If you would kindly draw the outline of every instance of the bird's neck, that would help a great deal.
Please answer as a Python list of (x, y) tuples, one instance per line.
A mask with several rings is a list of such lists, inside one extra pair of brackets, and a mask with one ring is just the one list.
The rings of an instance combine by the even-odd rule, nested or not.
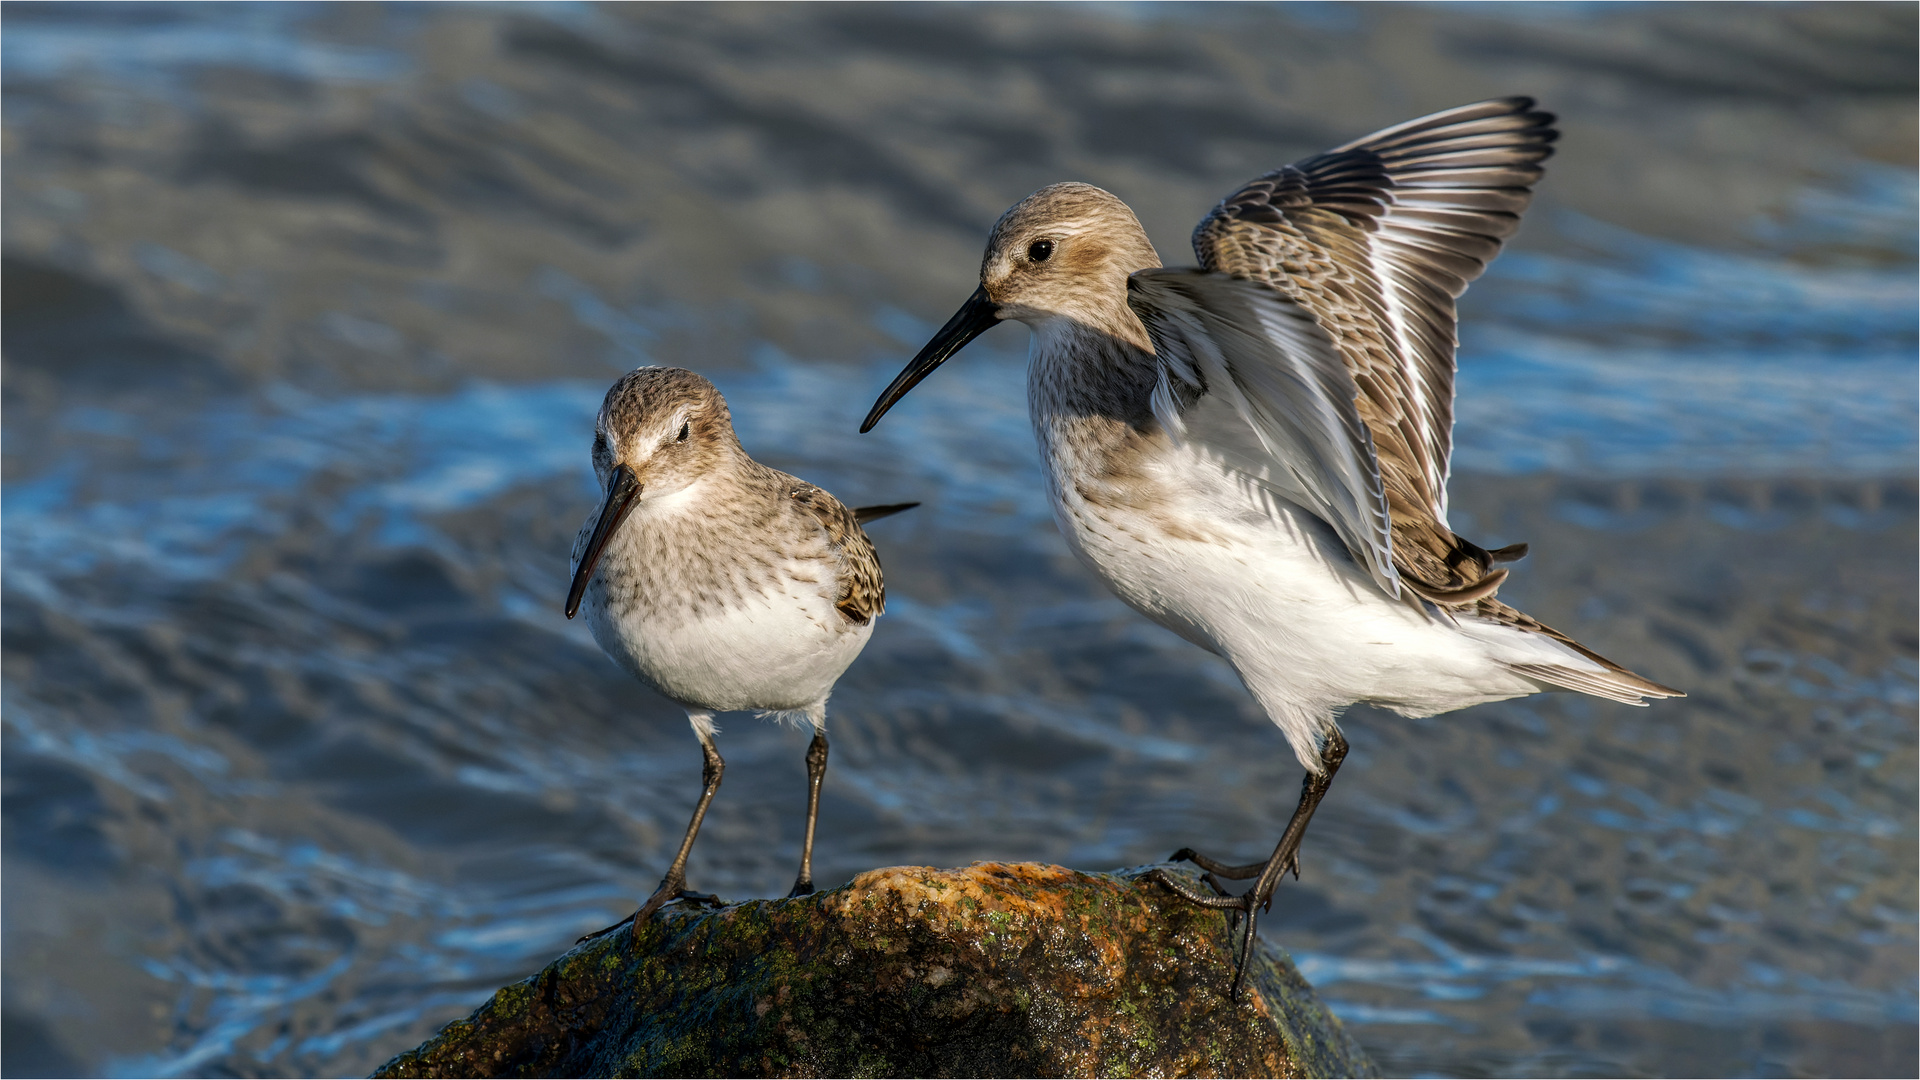
[(1056, 415), (1093, 416), (1141, 428), (1154, 426), (1150, 403), (1156, 369), (1151, 343), (1137, 317), (1124, 306), (1098, 320), (1057, 316), (1033, 322), (1029, 362), (1029, 399), (1035, 421)]

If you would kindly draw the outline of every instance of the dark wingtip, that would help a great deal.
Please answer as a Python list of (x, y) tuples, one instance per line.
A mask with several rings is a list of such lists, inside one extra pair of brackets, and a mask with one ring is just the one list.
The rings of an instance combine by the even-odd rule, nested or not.
[(918, 507), (921, 503), (917, 501), (908, 503), (879, 505), (855, 508), (852, 511), (858, 524), (864, 524)]
[(1526, 556), (1529, 551), (1529, 544), (1521, 542), (1494, 549), (1487, 553), (1495, 563), (1518, 561)]

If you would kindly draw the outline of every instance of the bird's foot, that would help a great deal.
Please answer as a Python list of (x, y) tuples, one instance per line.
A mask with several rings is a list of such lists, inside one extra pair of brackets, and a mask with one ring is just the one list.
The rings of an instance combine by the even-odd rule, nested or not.
[(669, 876), (634, 914), (600, 930), (576, 939), (578, 944), (601, 937), (627, 927), (632, 927), (636, 934), (640, 925), (649, 919), (668, 903), (677, 900), (684, 900), (711, 905), (717, 907), (724, 906), (724, 901), (714, 894), (697, 892), (684, 888), (684, 876)]
[(1213, 895), (1199, 893), (1164, 869), (1154, 869), (1142, 878), (1163, 886), (1194, 905), (1227, 913), (1229, 934), (1235, 931), (1241, 915), (1246, 916), (1246, 926), (1236, 960), (1233, 979), (1229, 991), (1230, 1000), (1236, 997), (1250, 959), (1253, 939), (1256, 933), (1258, 914), (1270, 908), (1273, 891), (1271, 884), (1263, 890), (1258, 887), (1238, 896), (1225, 893), (1210, 871), (1200, 879), (1213, 890)]
[(812, 894), (815, 890), (811, 877), (799, 877), (787, 895), (790, 898)]

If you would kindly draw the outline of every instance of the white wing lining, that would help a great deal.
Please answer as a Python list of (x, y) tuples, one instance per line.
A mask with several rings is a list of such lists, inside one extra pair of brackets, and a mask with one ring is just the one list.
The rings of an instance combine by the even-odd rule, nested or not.
[[(1160, 370), (1151, 403), (1157, 419), (1176, 440), (1195, 442), (1331, 525), (1354, 557), (1390, 596), (1400, 596), (1399, 576), (1393, 562), (1389, 512), (1371, 435), (1355, 404), (1359, 389), (1331, 338), (1306, 309), (1263, 284), (1208, 271), (1153, 269), (1136, 272), (1128, 280), (1128, 300), (1154, 342)], [(1207, 395), (1228, 403), (1244, 432), (1211, 432), (1191, 422), (1197, 402)], [(1254, 435), (1262, 452), (1256, 456), (1246, 450), (1245, 432)]]

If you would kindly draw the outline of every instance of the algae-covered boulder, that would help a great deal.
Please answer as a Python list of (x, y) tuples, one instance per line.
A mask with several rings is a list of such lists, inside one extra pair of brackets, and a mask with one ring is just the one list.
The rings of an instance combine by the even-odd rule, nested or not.
[(1223, 914), (1191, 907), (1132, 871), (1090, 875), (1048, 865), (983, 863), (957, 871), (903, 866), (867, 872), (841, 888), (800, 898), (752, 901), (713, 910), (673, 904), (635, 937), (622, 931), (585, 943), (383, 1067), (378, 1076), (1126, 1076), (1149, 1075), (1325, 1076), (1372, 1075), (1369, 1063), (1284, 954), (1260, 944), (1240, 995), (1228, 999), (1234, 943)]

